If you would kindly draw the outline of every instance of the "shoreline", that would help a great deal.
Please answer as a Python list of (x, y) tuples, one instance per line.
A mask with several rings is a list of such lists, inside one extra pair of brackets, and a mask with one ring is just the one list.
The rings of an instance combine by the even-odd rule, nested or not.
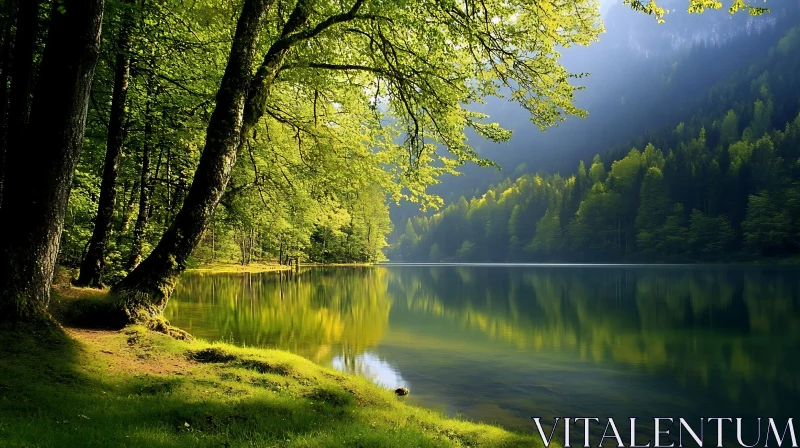
[(379, 387), (365, 378), (322, 367), (305, 358), (280, 350), (242, 347), (197, 339), (182, 341), (134, 324), (119, 328), (87, 328), (76, 323), (102, 322), (103, 311), (108, 308), (107, 291), (61, 285), (53, 289), (52, 314), (59, 322), (43, 328), (0, 328), (0, 444), (15, 446), (345, 446), (484, 446), (491, 447), (542, 446), (532, 433), (524, 434), (495, 425), (450, 418), (438, 411), (408, 405), (391, 391)]
[(276, 263), (257, 262), (246, 265), (235, 263), (213, 262), (214, 263), (202, 264), (188, 268), (184, 272), (209, 273), (213, 274), (232, 273), (256, 273), (269, 272), (288, 271), (293, 269), (293, 267)]
[[(295, 271), (295, 265), (282, 265), (275, 262), (265, 262), (254, 262), (247, 265), (242, 265), (238, 263), (228, 262), (217, 262), (200, 264), (186, 269), (185, 272), (217, 274), (230, 273), (257, 273), (270, 272), (291, 271)], [(298, 267), (324, 267), (329, 266), (352, 267), (366, 267), (379, 265), (379, 263), (300, 263)]]

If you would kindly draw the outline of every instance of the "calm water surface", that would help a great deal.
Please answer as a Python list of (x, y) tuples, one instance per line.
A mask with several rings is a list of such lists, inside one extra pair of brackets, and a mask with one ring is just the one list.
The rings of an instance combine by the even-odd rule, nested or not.
[(198, 337), (289, 350), (327, 366), (364, 375), (389, 388), (404, 386), (411, 390), (408, 401), (466, 417), (530, 431), (534, 428), (529, 417), (580, 416), (612, 417), (627, 421), (627, 417), (789, 417), (800, 407), (800, 269), (676, 266), (478, 266), (397, 266), (308, 268), (297, 274), (184, 275), (166, 311), (168, 320)]

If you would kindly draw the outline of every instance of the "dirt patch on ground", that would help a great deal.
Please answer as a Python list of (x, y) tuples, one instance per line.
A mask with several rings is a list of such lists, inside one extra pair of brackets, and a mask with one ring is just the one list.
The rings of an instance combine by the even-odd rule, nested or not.
[(153, 355), (150, 347), (135, 342), (131, 343), (131, 338), (127, 338), (127, 344), (120, 336), (121, 331), (94, 330), (71, 328), (65, 328), (69, 336), (82, 344), (89, 355), (94, 357), (107, 367), (110, 372), (127, 372), (135, 374), (192, 375), (197, 363), (180, 356)]

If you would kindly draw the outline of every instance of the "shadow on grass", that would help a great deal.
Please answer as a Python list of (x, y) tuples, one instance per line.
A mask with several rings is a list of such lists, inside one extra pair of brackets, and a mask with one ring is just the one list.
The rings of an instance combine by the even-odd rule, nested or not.
[[(126, 314), (114, 301), (107, 291), (84, 288), (74, 288), (62, 290), (53, 290), (50, 311), (54, 318), (65, 325), (71, 327), (89, 329), (116, 330), (122, 329), (128, 322)], [(74, 291), (78, 291), (80, 295), (75, 295)]]
[[(121, 369), (111, 365), (113, 359), (127, 359), (113, 353), (104, 358), (95, 352), (99, 349), (73, 339), (58, 325), (43, 327), (0, 328), (0, 447), (92, 447), (277, 446), (476, 446), (477, 428), (474, 435), (438, 427), (421, 411), (405, 411), (400, 418), (392, 413), (396, 408), (377, 400), (367, 405), (352, 391), (327, 381), (324, 374), (315, 381), (305, 377), (298, 378), (279, 369), (261, 369), (244, 357), (219, 353), (187, 351), (185, 345), (163, 346), (154, 350), (174, 350), (153, 360), (157, 362), (176, 362), (181, 355), (191, 368), (169, 374), (158, 374)], [(524, 446), (520, 437), (511, 433), (504, 433), (493, 446)], [(147, 344), (186, 344), (142, 331)], [(104, 333), (110, 342), (126, 345), (124, 333)], [(192, 354), (202, 353), (199, 360), (190, 361)]]
[(0, 446), (172, 446), (205, 445), (217, 446), (273, 444), (326, 428), (330, 431), (344, 425), (344, 418), (351, 410), (309, 400), (269, 398), (265, 392), (254, 398), (245, 391), (211, 381), (184, 378), (179, 376), (137, 375), (121, 378), (110, 375), (106, 378), (86, 366), (92, 362), (90, 353), (56, 326), (0, 328)]

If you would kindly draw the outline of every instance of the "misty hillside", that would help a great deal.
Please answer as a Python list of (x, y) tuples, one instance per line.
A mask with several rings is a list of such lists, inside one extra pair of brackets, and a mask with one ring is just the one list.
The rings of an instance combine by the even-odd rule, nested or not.
[(735, 71), (683, 108), (694, 107), (694, 112), (657, 131), (649, 131), (611, 149), (598, 146), (591, 162), (575, 162), (572, 169), (555, 171), (542, 170), (516, 178), (508, 178), (469, 200), (463, 196), (435, 215), (407, 220), (390, 255), (391, 259), (437, 261), (673, 261), (737, 259), (792, 255), (800, 251), (800, 124), (799, 112), (800, 60), (795, 57), (800, 46), (800, 25), (785, 31), (774, 46), (765, 48), (754, 61)]
[[(576, 93), (576, 104), (588, 112), (586, 119), (571, 117), (556, 127), (541, 131), (529, 121), (529, 114), (514, 103), (492, 98), (477, 108), (505, 127), (515, 132), (508, 143), (494, 144), (468, 132), (469, 141), (481, 155), (498, 163), (502, 170), (466, 165), (460, 169), (465, 175), (459, 177), (447, 176), (430, 190), (444, 197), (446, 203), (455, 201), (459, 196), (481, 194), (491, 184), (500, 182), (507, 177), (515, 178), (527, 172), (569, 172), (581, 161), (624, 144), (644, 133), (688, 119), (708, 104), (707, 92), (714, 86), (731, 78), (736, 71), (764, 58), (768, 49), (774, 46), (787, 30), (800, 21), (800, 9), (795, 1), (777, 1), (769, 3), (772, 13), (758, 17), (714, 11), (699, 15), (686, 13), (684, 2), (661, 2), (668, 11), (664, 24), (657, 24), (653, 18), (639, 14), (620, 4), (605, 5), (604, 19), (606, 31), (597, 42), (588, 47), (576, 47), (563, 50), (562, 63), (573, 73), (590, 73), (588, 77), (574, 80), (585, 89)], [(419, 213), (415, 204), (404, 203), (393, 208), (392, 215), (396, 230), (400, 230), (406, 219)]]

